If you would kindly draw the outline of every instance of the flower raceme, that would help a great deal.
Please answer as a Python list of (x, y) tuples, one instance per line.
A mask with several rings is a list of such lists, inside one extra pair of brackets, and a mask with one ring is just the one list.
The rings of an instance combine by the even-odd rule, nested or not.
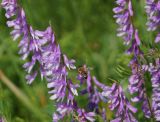
[(160, 121), (160, 105), (159, 107), (160, 103), (160, 59), (158, 58), (154, 64), (151, 63), (149, 67), (149, 69), (148, 69), (151, 74), (152, 90), (153, 91), (152, 96), (152, 109), (154, 116), (154, 117), (156, 121)]
[[(148, 29), (148, 31), (153, 31), (158, 30), (158, 29), (160, 25), (160, 1), (158, 0), (146, 0), (146, 7), (145, 5), (147, 15), (148, 17), (147, 25)], [(155, 39), (156, 44), (158, 42), (160, 42), (160, 33), (158, 33)]]
[[(1, 6), (6, 10), (6, 14), (5, 15), (8, 19), (12, 19), (14, 15), (15, 19), (7, 21), (8, 28), (9, 27), (13, 27), (13, 31), (11, 33), (14, 41), (20, 37), (21, 37), (21, 40), (19, 44), (20, 49), (19, 54), (23, 55), (22, 56), (22, 60), (24, 60), (28, 57), (31, 56), (31, 61), (24, 64), (24, 66), (23, 66), (28, 73), (26, 77), (28, 85), (32, 83), (36, 77), (39, 71), (34, 68), (36, 64), (41, 68), (37, 68), (40, 70), (41, 78), (45, 77), (46, 78), (48, 82), (48, 88), (52, 89), (49, 92), (51, 95), (50, 99), (63, 102), (65, 98), (66, 100), (67, 98), (67, 106), (69, 106), (73, 105), (74, 96), (78, 95), (76, 88), (78, 87), (78, 85), (74, 85), (71, 80), (71, 79), (68, 78), (68, 74), (67, 70), (73, 70), (77, 67), (74, 66), (75, 61), (73, 60), (69, 60), (66, 55), (62, 54), (60, 48), (60, 47), (56, 42), (54, 34), (50, 26), (44, 31), (34, 30), (27, 22), (24, 10), (19, 6), (16, 0), (3, 0)], [(59, 106), (58, 103), (57, 106)]]
[[(114, 16), (116, 17), (116, 21), (120, 27), (118, 29), (118, 33), (117, 35), (123, 36), (123, 37), (126, 43), (126, 35), (129, 37), (127, 42), (131, 42), (131, 46), (130, 47), (127, 51), (128, 54), (133, 54), (133, 57), (129, 64), (130, 68), (131, 66), (132, 74), (129, 79), (129, 83), (128, 88), (130, 92), (131, 96), (132, 95), (136, 93), (138, 95), (130, 99), (134, 102), (142, 102), (142, 109), (145, 116), (145, 117), (149, 118), (151, 117), (151, 113), (149, 105), (150, 104), (148, 100), (146, 92), (144, 76), (145, 70), (142, 70), (141, 72), (142, 66), (140, 66), (144, 64), (140, 64), (139, 60), (144, 57), (143, 54), (143, 53), (140, 48), (140, 45), (141, 41), (139, 37), (138, 31), (135, 27), (132, 20), (133, 16), (133, 11), (132, 4), (131, 0), (117, 0), (116, 3), (119, 6), (113, 9), (113, 10), (115, 14)], [(148, 13), (152, 12), (151, 8), (148, 7)], [(151, 5), (150, 2), (155, 0), (148, 0), (148, 5)], [(154, 25), (153, 23), (152, 25)]]
[(137, 109), (132, 106), (129, 102), (127, 98), (125, 96), (121, 86), (116, 83), (114, 83), (110, 89), (109, 91), (108, 89), (103, 91), (102, 94), (102, 95), (107, 97), (109, 100), (110, 106), (109, 106), (112, 111), (114, 110), (116, 111), (115, 115), (117, 117), (113, 120), (110, 121), (113, 122), (137, 122), (137, 121), (133, 115), (133, 113), (136, 113), (137, 111)]
[(132, 3), (131, 0), (116, 0), (117, 8), (116, 6), (113, 10), (115, 14), (114, 17), (115, 19), (116, 17), (116, 22), (119, 26), (117, 30), (118, 32), (117, 31), (117, 36), (122, 36), (124, 40), (124, 44), (131, 44), (131, 46), (128, 50), (127, 53), (131, 54), (132, 53), (136, 56), (140, 55), (142, 53), (139, 47), (140, 45), (140, 41), (138, 33), (138, 30), (134, 27), (132, 19), (133, 15)]
[[(153, 60), (155, 60), (155, 62), (154, 63), (150, 63), (149, 68), (150, 69), (148, 69), (151, 75), (152, 91), (152, 107), (153, 117), (154, 117), (156, 121), (160, 121), (160, 98), (159, 100), (160, 96), (160, 88), (159, 90), (160, 84), (160, 59), (158, 58)], [(148, 31), (152, 31), (159, 30), (160, 24), (160, 1), (158, 0), (146, 0), (146, 6), (145, 6), (148, 19), (147, 23)], [(156, 43), (160, 42), (160, 32), (158, 32), (158, 34), (156, 36), (155, 41)]]
[[(18, 6), (16, 0), (3, 0), (2, 5), (6, 10), (6, 16), (7, 18), (11, 18), (12, 16), (16, 16), (16, 19), (7, 22), (8, 27), (13, 27), (14, 30), (11, 32), (11, 36), (12, 34), (14, 40), (21, 36), (21, 40), (19, 44), (20, 49), (19, 54), (23, 55), (22, 56), (23, 61), (24, 60), (30, 55), (31, 55), (31, 61), (24, 64), (23, 66), (28, 73), (26, 77), (28, 85), (29, 84), (31, 84), (37, 75), (37, 71), (33, 71), (35, 65), (37, 62), (40, 68), (41, 78), (45, 77), (48, 81), (48, 87), (50, 88), (55, 87), (60, 88), (59, 91), (55, 90), (50, 92), (53, 93), (57, 93), (55, 91), (58, 91), (57, 95), (55, 95), (56, 97), (51, 96), (51, 99), (59, 99), (59, 100), (65, 96), (62, 89), (65, 89), (68, 84), (71, 89), (72, 89), (73, 94), (77, 95), (75, 88), (78, 86), (74, 86), (71, 82), (71, 81), (67, 83), (67, 76), (68, 74), (67, 69), (75, 69), (74, 62), (76, 61), (72, 60), (68, 60), (67, 56), (62, 54), (60, 48), (60, 46), (56, 43), (54, 34), (50, 26), (44, 31), (35, 30), (30, 26), (29, 26), (26, 20), (25, 14), (23, 9)], [(59, 81), (59, 86), (58, 83), (56, 85), (56, 81)]]
[(116, 0), (116, 4), (119, 5), (113, 9), (114, 13), (115, 13), (114, 18), (116, 18), (116, 22), (119, 26), (118, 30), (117, 28), (118, 34), (116, 35), (121, 37), (122, 36), (124, 40), (124, 44), (127, 44), (128, 46), (129, 42), (130, 44), (134, 33), (134, 30), (133, 25), (131, 21), (132, 21), (131, 19), (133, 15), (132, 5), (131, 0)]
[(137, 95), (132, 98), (131, 99), (132, 102), (142, 102), (142, 109), (145, 116), (145, 117), (150, 118), (151, 116), (151, 112), (149, 108), (149, 103), (147, 102), (147, 98), (145, 86), (144, 74), (146, 71), (146, 69), (139, 64), (136, 58), (135, 58), (131, 60), (130, 65), (132, 69), (132, 74), (129, 79), (129, 85), (128, 87), (130, 94), (134, 95), (133, 94), (137, 93)]

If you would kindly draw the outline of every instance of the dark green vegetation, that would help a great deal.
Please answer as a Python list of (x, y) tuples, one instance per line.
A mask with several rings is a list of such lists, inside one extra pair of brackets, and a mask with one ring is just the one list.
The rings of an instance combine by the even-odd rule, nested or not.
[[(73, 58), (77, 61), (76, 65), (79, 66), (85, 64), (93, 68), (92, 72), (97, 78), (97, 79), (106, 84), (111, 84), (112, 82), (110, 78), (120, 81), (124, 88), (126, 88), (128, 84), (128, 79), (130, 71), (128, 67), (128, 63), (130, 59), (124, 52), (127, 48), (123, 46), (123, 41), (116, 36), (116, 26), (113, 16), (112, 8), (114, 7), (114, 0), (19, 0), (21, 4), (25, 10), (28, 22), (35, 28), (33, 29), (44, 30), (50, 23), (55, 31), (56, 38), (60, 44), (63, 53), (67, 54), (69, 58)], [(19, 97), (15, 96), (16, 92), (14, 89), (13, 91), (2, 82), (0, 80), (0, 116), (5, 117), (8, 122), (31, 122), (44, 121), (44, 118), (47, 122), (51, 121), (53, 111), (55, 110), (53, 101), (49, 100), (48, 90), (46, 86), (46, 81), (41, 81), (38, 77), (31, 86), (27, 86), (25, 79), (25, 72), (22, 67), (24, 62), (20, 60), (18, 53), (18, 42), (13, 42), (9, 34), (9, 32), (12, 30), (6, 27), (6, 20), (4, 16), (5, 11), (0, 8), (0, 68), (5, 74), (20, 91), (17, 91), (25, 94)], [(146, 31), (146, 25), (145, 27), (146, 17), (144, 7), (144, 0), (135, 0), (134, 3), (135, 16), (134, 20), (136, 27), (138, 27), (141, 39), (144, 45), (146, 45), (141, 47), (146, 51), (148, 46), (152, 46), (152, 35)], [(25, 97), (26, 94), (28, 101), (32, 104), (23, 101), (21, 97)], [(137, 115), (139, 119), (143, 119), (143, 115), (140, 111)], [(80, 99), (82, 107), (86, 100)], [(111, 118), (111, 114), (109, 112), (109, 118)], [(128, 93), (126, 89), (126, 94)], [(45, 117), (42, 117), (43, 114)]]

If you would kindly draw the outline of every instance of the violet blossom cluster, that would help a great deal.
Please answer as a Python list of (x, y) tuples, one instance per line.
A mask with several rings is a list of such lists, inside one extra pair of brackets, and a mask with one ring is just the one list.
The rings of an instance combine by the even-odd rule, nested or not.
[(7, 21), (8, 28), (9, 27), (13, 27), (15, 29), (11, 32), (11, 36), (12, 34), (14, 40), (21, 36), (21, 40), (19, 44), (20, 49), (19, 53), (22, 55), (22, 59), (25, 60), (29, 55), (30, 53), (31, 57), (31, 61), (24, 64), (24, 66), (25, 70), (29, 73), (26, 77), (30, 85), (37, 75), (38, 71), (32, 71), (36, 63), (40, 66), (40, 71), (42, 79), (44, 77), (47, 79), (48, 83), (48, 88), (52, 88), (55, 89), (49, 93), (52, 93), (51, 99), (63, 100), (65, 96), (66, 86), (68, 85), (74, 95), (77, 95), (76, 89), (77, 85), (73, 85), (71, 81), (67, 82), (68, 81), (67, 77), (68, 73), (67, 72), (67, 68), (69, 69), (73, 69), (77, 68), (74, 65), (74, 60), (68, 60), (66, 56), (61, 54), (60, 46), (56, 43), (54, 34), (51, 28), (52, 27), (49, 27), (44, 31), (33, 30), (32, 27), (27, 24), (25, 14), (23, 9), (17, 5), (17, 4), (16, 0), (4, 0), (2, 1), (2, 5), (6, 10), (6, 16), (9, 20), (12, 16), (16, 16), (17, 17), (13, 20)]
[(87, 94), (88, 96), (87, 110), (90, 111), (94, 111), (94, 112), (102, 117), (104, 122), (106, 121), (106, 114), (103, 112), (106, 110), (102, 110), (104, 109), (99, 107), (100, 102), (102, 102), (107, 103), (108, 101), (104, 96), (103, 97), (101, 92), (104, 90), (110, 89), (109, 88), (109, 87), (101, 83), (97, 80), (95, 76), (92, 77), (90, 73), (90, 71), (88, 71), (88, 75), (87, 79), (81, 78), (83, 77), (78, 76), (78, 80), (80, 80), (81, 84), (82, 85), (86, 85), (86, 88), (80, 91), (81, 95), (83, 95)]
[(108, 97), (106, 98), (110, 98), (109, 99), (110, 106), (109, 106), (112, 111), (114, 110), (116, 111), (115, 116), (117, 117), (113, 120), (110, 121), (113, 122), (137, 122), (137, 121), (134, 116), (134, 115), (132, 114), (137, 112), (137, 109), (132, 106), (124, 94), (122, 87), (116, 83), (114, 83), (110, 89), (109, 91), (108, 89), (103, 91), (102, 94), (102, 95)]
[(113, 10), (115, 14), (114, 17), (115, 19), (116, 17), (116, 22), (119, 26), (119, 28), (117, 30), (118, 34), (116, 35), (121, 37), (122, 36), (125, 41), (124, 40), (124, 44), (127, 44), (128, 46), (129, 42), (130, 44), (133, 37), (134, 31), (133, 24), (131, 23), (133, 14), (132, 5), (131, 0), (116, 0), (117, 8), (116, 6)]
[(67, 115), (73, 114), (72, 115), (72, 121), (75, 122), (73, 121), (83, 122), (88, 122), (86, 121), (94, 122), (95, 120), (95, 116), (97, 115), (93, 112), (87, 112), (83, 109), (82, 108), (78, 108), (77, 104), (75, 101), (74, 106), (65, 104), (59, 104), (57, 108), (56, 113), (54, 113), (53, 118), (53, 122), (57, 122), (62, 119)]
[(152, 90), (152, 110), (154, 117), (156, 121), (160, 121), (160, 59), (158, 58), (154, 64), (150, 63), (149, 67), (149, 71), (151, 74)]
[(144, 72), (146, 72), (147, 68), (146, 70), (146, 67), (143, 66), (143, 67), (139, 64), (136, 58), (134, 58), (130, 63), (130, 65), (132, 69), (132, 74), (129, 79), (129, 85), (128, 87), (129, 91), (132, 95), (137, 94), (137, 95), (132, 98), (131, 99), (132, 102), (142, 102), (142, 109), (145, 116), (145, 117), (150, 118), (151, 116), (151, 112), (150, 110), (148, 101), (145, 87)]
[[(148, 31), (154, 31), (159, 29), (160, 23), (160, 1), (158, 0), (146, 0), (146, 6), (145, 6), (148, 19), (147, 23)], [(156, 44), (158, 42), (160, 42), (160, 34), (159, 31), (155, 39)]]
[(132, 21), (133, 13), (132, 4), (131, 0), (116, 0), (117, 8), (116, 6), (113, 10), (115, 14), (114, 17), (115, 19), (116, 17), (116, 22), (119, 26), (117, 31), (117, 36), (122, 36), (125, 42), (124, 43), (128, 45), (129, 44), (131, 44), (131, 46), (128, 50), (127, 53), (131, 54), (132, 52), (136, 58), (139, 54), (143, 54), (142, 53), (139, 47), (140, 45), (140, 40), (138, 35), (138, 31), (134, 26)]
[[(160, 105), (159, 107), (160, 101), (160, 88), (159, 90), (160, 86), (160, 59), (158, 58), (156, 58), (154, 63), (150, 63), (148, 69), (151, 75), (152, 91), (152, 112), (153, 116), (156, 121), (160, 121)], [(148, 19), (147, 23), (148, 31), (154, 31), (159, 29), (160, 23), (160, 1), (154, 0), (146, 0), (146, 6), (145, 6)], [(157, 36), (156, 34), (155, 43), (156, 43), (160, 42), (160, 33), (158, 32)]]
[(114, 83), (112, 86), (112, 87), (107, 86), (102, 83), (101, 83), (97, 80), (95, 76), (91, 77), (90, 72), (88, 72), (88, 76), (86, 80), (86, 82), (83, 82), (81, 78), (80, 81), (87, 84), (87, 88), (81, 91), (82, 94), (88, 94), (88, 97), (89, 101), (88, 106), (90, 111), (95, 111), (95, 113), (100, 115), (101, 116), (102, 116), (104, 122), (108, 121), (106, 120), (107, 116), (106, 116), (104, 108), (101, 109), (101, 111), (100, 111), (100, 107), (97, 105), (101, 102), (108, 103), (110, 104), (110, 110), (115, 110), (115, 116), (116, 118), (110, 122), (123, 122), (121, 121), (128, 122), (137, 122), (133, 114), (136, 113), (137, 109), (132, 106), (126, 97), (123, 91), (121, 86), (118, 84)]
[[(86, 89), (81, 90), (81, 94), (84, 95), (84, 94), (88, 94), (89, 103), (88, 104), (88, 110), (89, 108), (92, 112), (95, 108), (97, 112), (98, 110), (97, 111), (98, 107), (98, 104), (100, 100), (101, 97), (102, 99), (102, 97), (97, 88), (98, 87), (93, 84), (93, 80), (90, 74), (90, 72), (88, 72), (88, 76), (86, 80), (86, 82), (82, 82), (87, 84), (85, 85), (87, 85)], [(80, 84), (82, 85), (84, 84)]]
[[(127, 51), (128, 54), (132, 54), (133, 56), (133, 57), (130, 62), (129, 66), (131, 67), (132, 73), (132, 74), (129, 79), (129, 83), (128, 88), (131, 95), (138, 94), (132, 98), (131, 97), (132, 102), (142, 102), (142, 109), (145, 116), (145, 117), (150, 118), (151, 116), (151, 112), (149, 108), (149, 105), (146, 93), (145, 85), (144, 74), (145, 71), (142, 67), (139, 61), (139, 59), (143, 58), (143, 53), (140, 48), (140, 44), (141, 42), (139, 37), (138, 30), (134, 27), (132, 19), (133, 17), (133, 11), (132, 4), (131, 0), (117, 0), (116, 3), (119, 6), (113, 9), (116, 17), (116, 22), (119, 24), (120, 28), (125, 28), (125, 31), (130, 38), (128, 38), (128, 42), (131, 42), (131, 46), (130, 47)], [(118, 30), (120, 30), (120, 33), (124, 34), (124, 30), (118, 28)], [(126, 27), (131, 27), (127, 29), (126, 28)], [(126, 38), (123, 39), (126, 41)], [(122, 18), (124, 17), (125, 19)], [(118, 33), (119, 36), (119, 31)]]
[(132, 4), (131, 0), (116, 0), (117, 8), (116, 6), (113, 10), (115, 14), (114, 17), (115, 19), (116, 17), (116, 22), (119, 26), (118, 28), (118, 32), (117, 36), (122, 36), (125, 42), (123, 43), (127, 44), (131, 44), (131, 46), (128, 50), (127, 53), (131, 54), (132, 52), (136, 58), (139, 54), (143, 54), (142, 53), (139, 47), (140, 45), (140, 40), (138, 35), (138, 31), (134, 26), (132, 21), (133, 13)]
[[(132, 106), (124, 94), (121, 86), (115, 83), (110, 87), (103, 84), (98, 81), (95, 76), (91, 77), (90, 74), (90, 72), (88, 72), (88, 76), (85, 82), (80, 81), (87, 84), (87, 88), (82, 91), (83, 94), (88, 94), (89, 102), (88, 104), (91, 111), (93, 111), (94, 108), (96, 113), (101, 115), (103, 119), (104, 122), (106, 122), (106, 115), (104, 114), (105, 110), (104, 109), (100, 109), (103, 111), (99, 111), (99, 106), (97, 105), (101, 102), (108, 103), (110, 104), (110, 108), (112, 111), (115, 110), (115, 116), (116, 118), (110, 122), (123, 122), (121, 121), (128, 122), (137, 122), (133, 114), (136, 113), (137, 109)], [(99, 87), (99, 91), (98, 89)]]

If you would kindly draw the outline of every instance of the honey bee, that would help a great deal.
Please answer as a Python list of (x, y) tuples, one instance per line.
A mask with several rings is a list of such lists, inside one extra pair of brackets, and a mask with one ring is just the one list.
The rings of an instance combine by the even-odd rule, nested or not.
[(133, 71), (136, 71), (138, 73), (142, 73), (142, 67), (137, 64), (138, 63), (133, 63), (131, 67), (135, 70)]
[(80, 75), (85, 79), (87, 79), (88, 75), (88, 67), (87, 69), (86, 65), (84, 65), (78, 68), (78, 70), (79, 75)]

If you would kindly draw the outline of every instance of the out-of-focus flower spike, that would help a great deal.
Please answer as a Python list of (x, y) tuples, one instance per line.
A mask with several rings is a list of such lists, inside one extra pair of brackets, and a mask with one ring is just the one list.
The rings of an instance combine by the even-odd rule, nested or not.
[(160, 103), (160, 59), (158, 59), (160, 58), (156, 59), (155, 66), (154, 64), (150, 64), (149, 71), (151, 75), (152, 89), (152, 93), (153, 91), (152, 96), (152, 110), (154, 117), (156, 121), (160, 121), (160, 105), (159, 107)]
[(142, 67), (138, 62), (137, 58), (135, 58), (131, 60), (130, 65), (132, 70), (132, 74), (129, 79), (129, 84), (128, 88), (131, 95), (134, 94), (138, 93), (137, 94), (137, 96), (133, 96), (135, 97), (131, 98), (132, 102), (141, 102), (142, 104), (142, 109), (145, 116), (146, 117), (148, 118), (151, 117), (151, 112), (149, 108), (149, 104), (147, 99), (145, 85), (144, 87), (145, 83), (144, 78), (144, 73), (146, 72), (146, 68), (143, 67), (142, 69)]
[[(160, 15), (159, 17), (160, 13), (160, 1), (158, 0), (146, 0), (146, 6), (145, 6), (148, 19), (147, 24), (146, 22), (148, 29), (148, 31), (153, 31), (158, 30), (158, 29), (160, 26)], [(160, 40), (159, 38), (160, 38), (159, 35), (160, 37), (160, 35), (159, 31), (155, 39), (155, 41), (157, 44)]]
[(133, 16), (132, 4), (131, 0), (116, 0), (117, 8), (116, 6), (113, 10), (115, 14), (114, 17), (115, 19), (116, 17), (116, 22), (119, 26), (120, 27), (116, 30), (118, 31), (117, 36), (123, 37), (124, 41), (125, 39), (124, 44), (128, 45), (132, 40), (134, 32), (134, 29), (131, 21), (131, 17)]

